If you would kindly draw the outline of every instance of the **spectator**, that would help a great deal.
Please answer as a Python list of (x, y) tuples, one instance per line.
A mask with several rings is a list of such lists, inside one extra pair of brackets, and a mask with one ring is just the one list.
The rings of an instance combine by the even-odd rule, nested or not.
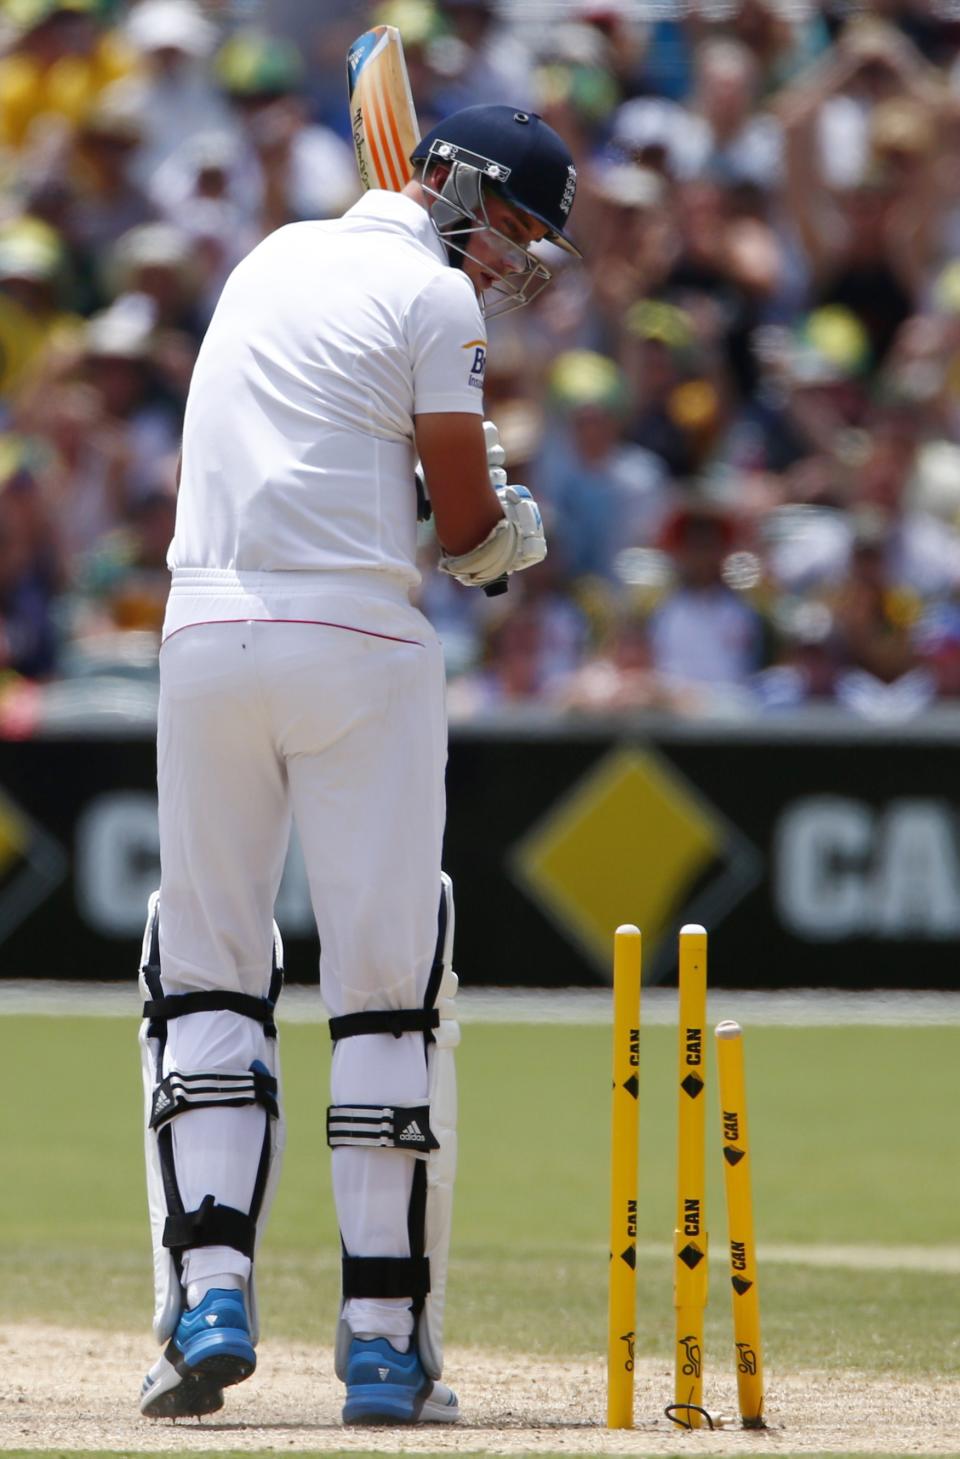
[(781, 137), (779, 121), (757, 108), (761, 78), (756, 58), (747, 47), (732, 39), (719, 37), (705, 40), (696, 52), (695, 90), (692, 100), (699, 152), (693, 175), (722, 177), (730, 183), (749, 183), (762, 188), (771, 188), (776, 181), (781, 164)]
[(883, 683), (892, 683), (917, 666), (919, 661), (912, 633), (920, 617), (920, 601), (895, 581), (893, 574), (896, 552), (889, 540), (889, 524), (878, 514), (863, 512), (855, 518), (847, 570), (832, 599), (833, 617), (839, 657), (847, 666), (864, 671)]
[(169, 223), (148, 223), (129, 230), (117, 239), (108, 261), (111, 296), (138, 295), (149, 301), (155, 328), (182, 330), (198, 344), (203, 332), (203, 323), (199, 308), (200, 276), (196, 267), (191, 239), (181, 228)]
[(627, 544), (649, 542), (657, 532), (665, 509), (668, 491), (663, 465), (651, 452), (627, 442), (623, 433), (629, 404), (625, 378), (613, 361), (596, 354), (576, 351), (560, 356), (551, 372), (549, 383), (554, 415), (553, 428), (548, 430), (540, 460), (533, 465), (536, 490), (546, 515), (553, 554), (570, 580), (593, 576), (614, 580), (614, 555)]
[(606, 136), (610, 120), (619, 100), (619, 91), (611, 70), (609, 45), (601, 30), (587, 24), (568, 22), (552, 29), (540, 46), (541, 63), (534, 72), (534, 106), (566, 140), (579, 169), (585, 167)]
[(0, 227), (0, 400), (9, 406), (16, 392), (21, 389), (47, 349), (70, 336), (79, 326), (79, 321), (62, 306), (66, 292), (66, 255), (60, 235), (38, 219), (22, 217)]
[(123, 432), (106, 422), (102, 399), (93, 387), (72, 378), (49, 383), (44, 381), (32, 399), (21, 404), (17, 424), (30, 433), (37, 446), (36, 474), (50, 511), (64, 565), (64, 578), (71, 578), (80, 559), (94, 550), (99, 540), (114, 531), (126, 519), (128, 456)]
[(201, 314), (208, 320), (226, 277), (258, 240), (257, 224), (244, 207), (241, 173), (242, 149), (237, 139), (228, 131), (200, 133), (159, 170), (153, 182), (152, 195), (167, 223), (182, 229), (198, 245), (192, 255), (200, 278)]
[(721, 434), (721, 403), (716, 368), (708, 351), (698, 338), (696, 322), (692, 314), (665, 300), (639, 300), (626, 313), (620, 353), (630, 386), (633, 411), (626, 430), (630, 440), (657, 456), (671, 475), (682, 478), (693, 476), (706, 462)]
[(34, 679), (47, 677), (54, 669), (56, 652), (55, 603), (61, 583), (49, 519), (23, 443), (7, 436), (0, 447), (0, 668)]
[(731, 190), (715, 180), (703, 179), (683, 183), (676, 191), (676, 242), (673, 256), (657, 293), (680, 306), (697, 321), (700, 338), (722, 352), (738, 397), (743, 398), (752, 393), (757, 384), (751, 339), (764, 316), (764, 306), (777, 287), (780, 258), (774, 234), (761, 222), (747, 223), (733, 215)]
[(776, 98), (775, 109), (785, 129), (787, 143), (810, 148), (809, 161), (815, 177), (822, 177), (827, 189), (840, 192), (856, 184), (869, 172), (871, 120), (875, 109), (888, 101), (909, 98), (939, 114), (948, 100), (942, 83), (896, 27), (881, 18), (864, 16), (847, 22), (836, 43), (816, 64), (806, 69)]
[(686, 685), (673, 683), (659, 675), (652, 667), (648, 620), (645, 614), (627, 610), (616, 617), (602, 645), (563, 686), (558, 700), (564, 709), (578, 713), (594, 713), (654, 710), (687, 714), (698, 714), (702, 703), (701, 696)]
[(438, 12), (456, 46), (448, 48), (451, 80), (442, 100), (446, 112), (476, 104), (500, 103), (533, 109), (534, 98), (530, 59), (526, 49), (509, 28), (501, 23), (494, 0), (438, 0)]
[[(848, 27), (835, 55), (811, 76), (801, 76), (778, 104), (786, 135), (786, 202), (811, 266), (811, 295), (815, 302), (842, 304), (858, 315), (868, 332), (874, 361), (881, 362), (899, 328), (918, 305), (933, 256), (939, 216), (932, 142), (946, 98), (930, 81), (919, 58), (901, 34), (879, 24)], [(902, 109), (895, 129), (889, 105), (897, 98), (910, 102), (909, 167), (905, 168), (890, 154), (903, 151), (905, 115)], [(843, 156), (845, 147), (854, 154), (849, 163), (828, 173), (821, 159)], [(818, 127), (825, 128), (826, 143), (818, 143)], [(827, 106), (834, 101), (833, 121)]]
[(657, 172), (671, 180), (684, 180), (693, 177), (702, 165), (702, 134), (696, 120), (685, 107), (676, 102), (659, 97), (639, 96), (627, 100), (616, 111), (612, 126), (611, 144), (615, 152), (643, 167)]
[(153, 488), (157, 461), (177, 452), (182, 410), (162, 387), (156, 360), (155, 312), (150, 300), (141, 295), (125, 295), (89, 321), (83, 338), (82, 375), (98, 394), (105, 422), (123, 434), (128, 450), (126, 497), (129, 510)]
[(758, 69), (759, 91), (764, 97), (778, 89), (820, 56), (829, 44), (829, 33), (816, 7), (787, 7), (774, 0), (739, 0), (727, 22), (730, 32), (751, 54)]
[(753, 675), (763, 666), (767, 656), (765, 625), (755, 609), (724, 582), (724, 563), (735, 542), (735, 528), (729, 515), (704, 503), (693, 501), (678, 508), (665, 524), (662, 541), (674, 564), (675, 584), (655, 610), (650, 623), (651, 662), (656, 671), (672, 686), (694, 686), (717, 693), (747, 690)]
[(861, 441), (863, 454), (849, 476), (843, 511), (833, 511), (817, 519), (810, 529), (781, 537), (768, 557), (775, 582), (792, 592), (839, 590), (854, 570), (866, 521), (871, 532), (870, 551), (882, 558), (887, 582), (903, 594), (924, 603), (955, 594), (960, 586), (960, 533), (912, 503), (908, 488), (915, 472), (918, 444), (915, 422), (909, 409), (883, 404), (874, 408)]
[(176, 498), (172, 491), (158, 485), (136, 503), (125, 526), (102, 538), (97, 549), (84, 560), (78, 585), (80, 600), (78, 611), (90, 638), (106, 634), (135, 632), (152, 634), (158, 649), (165, 606), (169, 591), (169, 575), (165, 560), (174, 525)]
[(584, 205), (584, 225), (594, 242), (587, 268), (589, 293), (582, 296), (582, 307), (592, 326), (587, 344), (614, 353), (625, 311), (639, 298), (657, 289), (669, 269), (670, 243), (669, 197), (664, 183), (654, 171), (632, 164), (599, 165), (587, 171)]
[(661, 170), (680, 182), (703, 177), (722, 178), (726, 183), (749, 183), (766, 190), (775, 185), (781, 164), (781, 128), (776, 118), (756, 109), (760, 79), (756, 59), (747, 47), (727, 37), (710, 37), (696, 51), (695, 89), (688, 107), (662, 98), (644, 97), (628, 100), (618, 111), (613, 125), (613, 144), (637, 162)]
[(310, 123), (303, 95), (303, 60), (293, 44), (253, 31), (236, 31), (217, 54), (214, 74), (239, 124), (243, 150), (239, 171), (240, 201), (262, 236), (290, 221), (336, 216), (353, 202), (358, 190), (355, 162), (350, 147), (328, 128)]
[(798, 320), (791, 332), (778, 327), (756, 332), (750, 341), (758, 362), (758, 388), (733, 427), (726, 443), (735, 464), (782, 473), (788, 498), (805, 502), (830, 500), (843, 507), (845, 487), (838, 492), (838, 483), (849, 475), (851, 445), (856, 446), (855, 431), (862, 426), (868, 407), (870, 353), (867, 333), (855, 315), (841, 306), (825, 306)]
[(631, 97), (644, 89), (643, 70), (648, 33), (642, 13), (624, 0), (580, 0), (573, 13), (579, 22), (593, 29), (602, 37), (605, 44), (605, 64), (618, 97)]
[(478, 668), (451, 683), (450, 716), (463, 718), (486, 710), (533, 703), (557, 704), (563, 696), (564, 686), (583, 651), (584, 625), (582, 617), (570, 601), (541, 588), (510, 607), (509, 615), (492, 618), (487, 627)]
[(65, 217), (75, 268), (87, 282), (88, 307), (103, 307), (110, 301), (99, 275), (102, 257), (121, 234), (156, 217), (153, 205), (132, 175), (132, 163), (143, 136), (144, 118), (142, 107), (125, 82), (120, 82), (105, 90), (76, 132), (71, 163), (72, 200)]
[(231, 127), (230, 110), (212, 79), (206, 63), (216, 47), (218, 32), (192, 0), (142, 0), (131, 9), (125, 28), (126, 39), (138, 55), (140, 63), (135, 81), (127, 84), (146, 123), (136, 160), (138, 180), (146, 188), (156, 173), (198, 135)]
[(73, 126), (86, 118), (103, 89), (130, 71), (133, 58), (118, 35), (101, 24), (97, 0), (20, 0), (15, 13), (15, 38), (6, 55), (0, 57), (0, 144), (18, 149), (37, 146), (45, 129)]

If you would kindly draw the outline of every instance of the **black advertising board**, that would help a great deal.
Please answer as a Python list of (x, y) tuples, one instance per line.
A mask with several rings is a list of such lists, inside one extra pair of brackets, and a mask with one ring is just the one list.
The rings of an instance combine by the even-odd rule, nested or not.
[[(832, 718), (725, 727), (662, 722), (561, 725), (538, 715), (453, 731), (448, 776), (449, 812), (445, 864), (454, 879), (457, 923), (456, 964), (464, 982), (493, 985), (564, 986), (608, 981), (612, 930), (623, 921), (643, 927), (647, 980), (670, 982), (676, 930), (685, 922), (701, 922), (711, 933), (711, 983), (731, 987), (960, 987), (960, 795), (955, 788), (960, 727), (950, 724), (869, 731)], [(0, 976), (109, 979), (134, 977), (147, 896), (158, 881), (154, 745), (147, 739), (59, 738), (0, 743)], [(301, 858), (294, 846), (277, 904), (291, 978), (310, 981), (316, 977), (317, 950)]]
[(603, 740), (584, 730), (580, 737), (492, 742), (483, 736), (460, 739), (447, 776), (452, 815), (445, 861), (457, 888), (458, 958), (464, 976), (495, 984), (517, 981), (545, 987), (609, 978), (611, 934), (618, 922), (635, 922), (644, 932), (646, 981), (673, 982), (676, 933), (685, 922), (701, 923), (711, 932), (710, 983), (730, 987), (960, 987), (960, 799), (955, 789), (957, 747), (949, 741), (817, 734), (691, 730), (665, 727), (658, 734), (627, 733)]

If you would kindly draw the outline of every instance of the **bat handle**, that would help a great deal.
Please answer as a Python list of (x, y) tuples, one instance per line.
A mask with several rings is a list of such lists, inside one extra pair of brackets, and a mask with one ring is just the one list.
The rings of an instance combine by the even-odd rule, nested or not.
[(486, 596), (491, 598), (502, 595), (508, 591), (508, 575), (504, 574), (482, 587), (483, 591)]

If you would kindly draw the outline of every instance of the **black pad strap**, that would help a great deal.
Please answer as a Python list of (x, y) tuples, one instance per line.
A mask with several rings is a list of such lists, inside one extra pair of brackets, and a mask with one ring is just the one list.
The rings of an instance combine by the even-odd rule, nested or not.
[(344, 1254), (342, 1260), (342, 1290), (344, 1298), (406, 1297), (421, 1303), (430, 1290), (429, 1259), (423, 1256), (399, 1258), (377, 1257), (355, 1257)]
[(335, 1042), (340, 1039), (360, 1035), (388, 1033), (397, 1038), (407, 1032), (428, 1032), (439, 1027), (440, 1017), (438, 1010), (434, 1008), (403, 1010), (374, 1010), (339, 1016), (329, 1019), (330, 1038)]
[(162, 1245), (177, 1253), (189, 1248), (223, 1245), (231, 1247), (252, 1259), (254, 1252), (256, 1225), (249, 1215), (231, 1207), (216, 1204), (213, 1194), (208, 1194), (203, 1199), (199, 1208), (195, 1211), (168, 1215), (164, 1227)]
[(438, 931), (433, 960), (424, 999), (424, 1007), (431, 1007), (435, 1004), (444, 971), (444, 954), (448, 917), (448, 906), (445, 888), (441, 886), (441, 891), (438, 910)]
[[(415, 1165), (407, 1216), (409, 1247), (412, 1257), (416, 1259), (424, 1259), (426, 1228), (427, 1168), (425, 1161), (417, 1161)], [(417, 1297), (412, 1304), (414, 1315), (418, 1317), (423, 1307), (423, 1298)]]
[(155, 1130), (185, 1110), (218, 1106), (237, 1107), (253, 1104), (260, 1104), (273, 1119), (279, 1118), (277, 1079), (258, 1061), (246, 1072), (183, 1072), (174, 1070), (156, 1085), (153, 1094), (149, 1127)]
[(430, 1151), (440, 1149), (439, 1142), (431, 1130), (429, 1120), (430, 1106), (339, 1105), (327, 1107), (327, 1142), (330, 1147), (345, 1146), (399, 1148), (425, 1156)]
[(270, 1000), (235, 992), (211, 990), (177, 995), (168, 995), (148, 1000), (144, 1003), (143, 1017), (150, 1020), (166, 1020), (200, 1012), (230, 1011), (264, 1024), (264, 1033), (269, 1037), (275, 1037), (277, 1032), (274, 1020), (274, 1003)]

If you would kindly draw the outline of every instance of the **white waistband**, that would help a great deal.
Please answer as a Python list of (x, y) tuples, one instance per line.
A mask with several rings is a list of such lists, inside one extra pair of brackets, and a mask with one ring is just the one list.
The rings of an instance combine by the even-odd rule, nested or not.
[(172, 570), (171, 596), (207, 596), (247, 598), (254, 597), (267, 601), (294, 596), (315, 596), (330, 592), (347, 591), (403, 603), (409, 603), (409, 584), (403, 577), (376, 570), (367, 569), (316, 571), (259, 571), (188, 567), (177, 567)]

